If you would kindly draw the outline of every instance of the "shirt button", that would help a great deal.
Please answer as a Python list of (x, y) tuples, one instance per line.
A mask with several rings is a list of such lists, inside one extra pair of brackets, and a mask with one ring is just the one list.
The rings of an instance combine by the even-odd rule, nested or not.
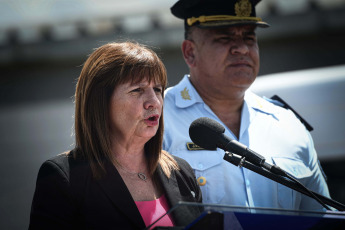
[(201, 176), (201, 177), (198, 178), (197, 181), (199, 185), (200, 186), (204, 186), (206, 183), (206, 178)]
[(200, 170), (203, 169), (203, 164), (199, 163), (198, 166)]
[(246, 180), (246, 186), (249, 187), (250, 185), (250, 181), (248, 180)]

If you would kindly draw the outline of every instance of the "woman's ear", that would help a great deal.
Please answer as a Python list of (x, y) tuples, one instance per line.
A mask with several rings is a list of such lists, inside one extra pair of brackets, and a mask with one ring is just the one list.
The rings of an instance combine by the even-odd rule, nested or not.
[(189, 40), (184, 40), (182, 44), (182, 50), (183, 56), (185, 60), (185, 61), (189, 67), (191, 67), (195, 66), (195, 45), (193, 41)]

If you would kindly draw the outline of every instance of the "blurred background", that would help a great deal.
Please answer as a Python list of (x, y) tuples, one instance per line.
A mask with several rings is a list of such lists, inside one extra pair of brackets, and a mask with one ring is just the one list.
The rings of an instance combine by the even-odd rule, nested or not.
[[(0, 229), (24, 229), (28, 227), (31, 202), (35, 186), (38, 169), (44, 160), (72, 148), (74, 144), (74, 138), (72, 134), (74, 109), (73, 98), (76, 82), (84, 62), (93, 49), (111, 41), (135, 40), (151, 47), (160, 55), (168, 70), (169, 86), (175, 85), (188, 70), (180, 51), (180, 45), (183, 39), (183, 22), (170, 14), (170, 8), (177, 0), (0, 0), (0, 152), (1, 156), (0, 169)], [(269, 75), (268, 81), (257, 88), (259, 93), (268, 97), (278, 94), (305, 118), (315, 128), (312, 132), (321, 163), (327, 176), (332, 198), (345, 204), (345, 132), (344, 117), (345, 107), (342, 101), (345, 97), (345, 0), (263, 0), (257, 7), (257, 14), (272, 26), (268, 29), (257, 30), (260, 48), (261, 66), (259, 79), (265, 79)], [(267, 92), (265, 87), (282, 76), (296, 84), (281, 85), (282, 81), (277, 81)], [(328, 82), (334, 68), (338, 71), (335, 84), (329, 86)], [(307, 74), (311, 80), (303, 86), (298, 85)], [(291, 75), (279, 74), (293, 71)], [(322, 143), (327, 138), (332, 142)]]

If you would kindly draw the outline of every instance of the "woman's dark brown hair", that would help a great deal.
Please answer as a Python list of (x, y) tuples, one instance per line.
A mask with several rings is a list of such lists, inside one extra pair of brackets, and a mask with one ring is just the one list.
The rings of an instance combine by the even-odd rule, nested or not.
[[(137, 43), (127, 42), (121, 43), (110, 43), (97, 48), (89, 57), (85, 62), (77, 83), (75, 95), (75, 123), (76, 151), (75, 157), (81, 157), (89, 161), (94, 178), (99, 178), (105, 173), (104, 164), (107, 161), (115, 162), (111, 148), (110, 130), (109, 126), (110, 122), (109, 112), (110, 100), (113, 91), (118, 85), (129, 82), (135, 83), (147, 79), (149, 82), (153, 81), (163, 86), (162, 97), (167, 83), (167, 73), (164, 65), (155, 52), (148, 48)], [(153, 175), (159, 163), (165, 174), (169, 177), (172, 169), (178, 169), (176, 162), (167, 152), (162, 151), (163, 127), (163, 113), (159, 122), (159, 127), (155, 136), (150, 139), (145, 145), (145, 153), (147, 158), (149, 173)]]

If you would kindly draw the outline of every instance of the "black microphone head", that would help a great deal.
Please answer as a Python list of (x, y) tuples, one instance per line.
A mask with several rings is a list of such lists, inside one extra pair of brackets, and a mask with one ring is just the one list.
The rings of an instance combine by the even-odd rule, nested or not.
[(189, 135), (192, 141), (199, 146), (205, 149), (210, 150), (214, 150), (217, 148), (217, 144), (222, 135), (225, 131), (225, 128), (215, 120), (206, 117), (202, 117), (193, 121), (190, 126), (189, 131)]

